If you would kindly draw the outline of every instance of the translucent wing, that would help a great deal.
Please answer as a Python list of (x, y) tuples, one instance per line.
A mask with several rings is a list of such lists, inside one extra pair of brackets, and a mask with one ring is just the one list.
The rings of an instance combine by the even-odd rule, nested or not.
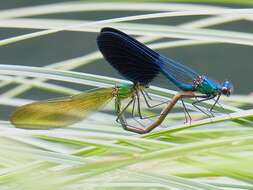
[(144, 45), (137, 41), (131, 37), (115, 29), (111, 28), (103, 28), (98, 36), (97, 41), (98, 47), (101, 52), (107, 61), (122, 75), (129, 80), (135, 83), (138, 82), (142, 84), (146, 84), (152, 81), (152, 80), (159, 72), (159, 67), (153, 63), (157, 61), (159, 54), (158, 54)]
[(13, 113), (10, 118), (11, 123), (19, 128), (42, 129), (52, 128), (59, 127), (64, 127), (70, 125), (79, 121), (85, 118), (89, 112), (94, 111), (109, 101), (112, 97), (112, 88), (99, 88), (83, 93), (77, 95), (44, 101), (37, 102), (25, 105), (17, 108)]
[(173, 60), (168, 58), (161, 55), (160, 54), (159, 62), (158, 62), (160, 69), (161, 73), (163, 74), (179, 88), (183, 90), (193, 90), (193, 81), (200, 75), (198, 74), (190, 68)]
[(160, 71), (164, 75), (177, 86), (183, 90), (187, 90), (186, 87), (190, 87), (194, 79), (199, 75), (194, 71), (188, 67), (173, 60), (165, 57), (152, 50), (143, 44), (134, 39), (126, 34), (118, 30), (111, 28), (103, 28), (100, 33), (97, 39), (98, 46), (103, 55), (108, 62), (126, 78), (134, 82), (139, 82), (143, 84), (147, 84), (153, 80), (157, 75)]

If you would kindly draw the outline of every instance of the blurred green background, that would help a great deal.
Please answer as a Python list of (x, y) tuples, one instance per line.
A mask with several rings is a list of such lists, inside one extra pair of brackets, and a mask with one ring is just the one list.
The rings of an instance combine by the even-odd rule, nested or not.
[[(207, 74), (212, 78), (220, 82), (228, 78), (234, 85), (234, 93), (239, 94), (247, 94), (253, 92), (252, 83), (252, 76), (253, 66), (252, 62), (253, 52), (253, 47), (231, 44), (212, 44), (210, 45), (202, 45), (182, 47), (157, 50), (161, 53), (180, 62), (190, 66), (202, 74)], [(78, 32), (68, 32), (64, 31), (53, 34), (40, 37), (0, 47), (0, 64), (21, 65), (34, 66), (38, 67), (73, 58), (78, 57), (97, 50), (96, 43), (96, 33)], [(86, 20), (100, 20), (110, 18), (140, 14), (149, 13), (151, 12), (135, 11), (93, 11), (91, 12), (83, 12), (65, 13), (35, 16), (35, 18), (67, 19)], [(87, 65), (77, 69), (77, 71), (104, 75), (121, 78), (121, 77), (105, 60), (101, 60), (93, 64)], [(59, 0), (49, 1), (51, 0), (27, 0), (23, 1), (17, 0), (13, 1), (0, 1), (0, 9), (7, 9), (44, 4), (64, 2)], [(216, 29), (239, 31), (253, 33), (252, 21), (236, 21), (216, 26), (209, 27)], [(151, 23), (171, 25), (177, 25), (197, 18), (196, 16), (192, 17), (177, 17), (135, 21), (138, 23)], [(36, 31), (38, 30), (9, 28), (0, 28), (0, 39), (3, 39)], [(174, 86), (168, 83), (160, 77), (153, 82), (153, 84), (168, 88), (174, 89)], [(211, 5), (234, 7), (253, 7), (249, 4), (223, 4), (213, 4)], [(36, 92), (34, 95), (30, 95), (32, 99), (38, 99)], [(199, 16), (200, 19), (206, 16)], [(76, 88), (83, 88), (79, 86)]]

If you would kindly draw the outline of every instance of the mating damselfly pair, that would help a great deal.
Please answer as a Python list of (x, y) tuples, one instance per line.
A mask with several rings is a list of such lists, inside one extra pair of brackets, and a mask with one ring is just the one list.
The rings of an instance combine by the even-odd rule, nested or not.
[[(108, 88), (101, 88), (95, 89), (79, 94), (72, 96), (55, 99), (36, 102), (19, 107), (12, 113), (10, 120), (16, 126), (22, 128), (35, 128), (44, 129), (56, 127), (64, 127), (80, 121), (86, 117), (88, 111), (89, 112), (97, 109), (114, 98), (115, 104), (116, 121), (120, 123), (124, 129), (138, 133), (147, 133), (160, 125), (179, 99), (184, 107), (186, 121), (191, 121), (191, 117), (184, 103), (184, 98), (195, 98), (192, 104), (195, 108), (208, 115), (212, 115), (212, 110), (218, 102), (221, 95), (229, 96), (231, 92), (232, 87), (229, 81), (224, 81), (222, 85), (211, 80), (205, 75), (201, 75), (190, 68), (173, 60), (163, 56), (152, 50), (128, 35), (120, 31), (113, 28), (103, 28), (97, 38), (97, 44), (99, 49), (107, 61), (124, 77), (132, 82), (132, 84), (119, 84), (114, 87)], [(152, 99), (146, 90), (151, 82), (160, 72), (164, 76), (181, 90), (168, 102), (162, 102), (153, 106), (149, 103)], [(156, 119), (150, 125), (139, 127), (129, 124), (125, 114), (129, 108), (133, 118), (135, 111), (140, 119), (144, 118), (141, 108), (143, 102), (148, 108), (152, 109), (159, 105), (164, 105), (164, 107)], [(207, 112), (198, 107), (198, 103), (206, 101), (214, 98), (214, 103)], [(123, 100), (129, 100), (124, 106), (122, 103)], [(141, 96), (144, 101), (140, 102)]]

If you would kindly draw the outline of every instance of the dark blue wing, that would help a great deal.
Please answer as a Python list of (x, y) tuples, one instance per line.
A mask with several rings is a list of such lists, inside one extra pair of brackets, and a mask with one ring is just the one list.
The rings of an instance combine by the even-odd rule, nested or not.
[(111, 28), (103, 28), (100, 33), (97, 39), (97, 43), (100, 50), (103, 55), (108, 62), (126, 78), (134, 83), (138, 82), (143, 84), (147, 84), (153, 80), (158, 74), (160, 72), (163, 74), (178, 87), (183, 90), (192, 90), (192, 84), (194, 79), (199, 76), (196, 72), (182, 64), (176, 62), (159, 54), (133, 38), (122, 32), (118, 30)]
[(97, 38), (98, 47), (101, 52), (107, 61), (122, 75), (129, 80), (135, 83), (138, 82), (142, 84), (147, 84), (152, 81), (159, 72), (159, 68), (155, 63), (160, 55), (143, 45), (131, 37), (115, 29), (109, 28), (103, 28)]

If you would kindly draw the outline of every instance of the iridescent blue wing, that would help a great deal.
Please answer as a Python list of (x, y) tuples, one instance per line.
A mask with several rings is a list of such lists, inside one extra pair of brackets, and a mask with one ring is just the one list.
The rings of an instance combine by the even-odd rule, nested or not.
[(165, 75), (165, 77), (169, 79), (172, 82), (179, 88), (185, 91), (194, 91), (193, 82), (198, 76), (201, 76), (198, 74), (190, 68), (173, 60), (168, 58), (161, 55), (160, 54), (159, 62), (156, 64), (159, 64), (160, 72)]
[(147, 84), (152, 81), (159, 72), (159, 68), (154, 62), (158, 61), (159, 54), (150, 49), (142, 44), (131, 37), (115, 29), (109, 28), (103, 28), (97, 38), (97, 43), (99, 49), (107, 61), (122, 75), (126, 78), (134, 83), (138, 82), (142, 84)]
[(143, 84), (147, 84), (153, 80), (158, 74), (160, 72), (163, 74), (178, 87), (183, 90), (192, 90), (192, 84), (194, 79), (199, 75), (191, 69), (183, 65), (161, 55), (124, 33), (118, 30), (111, 28), (103, 28), (100, 33), (97, 39), (97, 43), (100, 50), (103, 55), (108, 62), (126, 78), (134, 83), (138, 82)]

